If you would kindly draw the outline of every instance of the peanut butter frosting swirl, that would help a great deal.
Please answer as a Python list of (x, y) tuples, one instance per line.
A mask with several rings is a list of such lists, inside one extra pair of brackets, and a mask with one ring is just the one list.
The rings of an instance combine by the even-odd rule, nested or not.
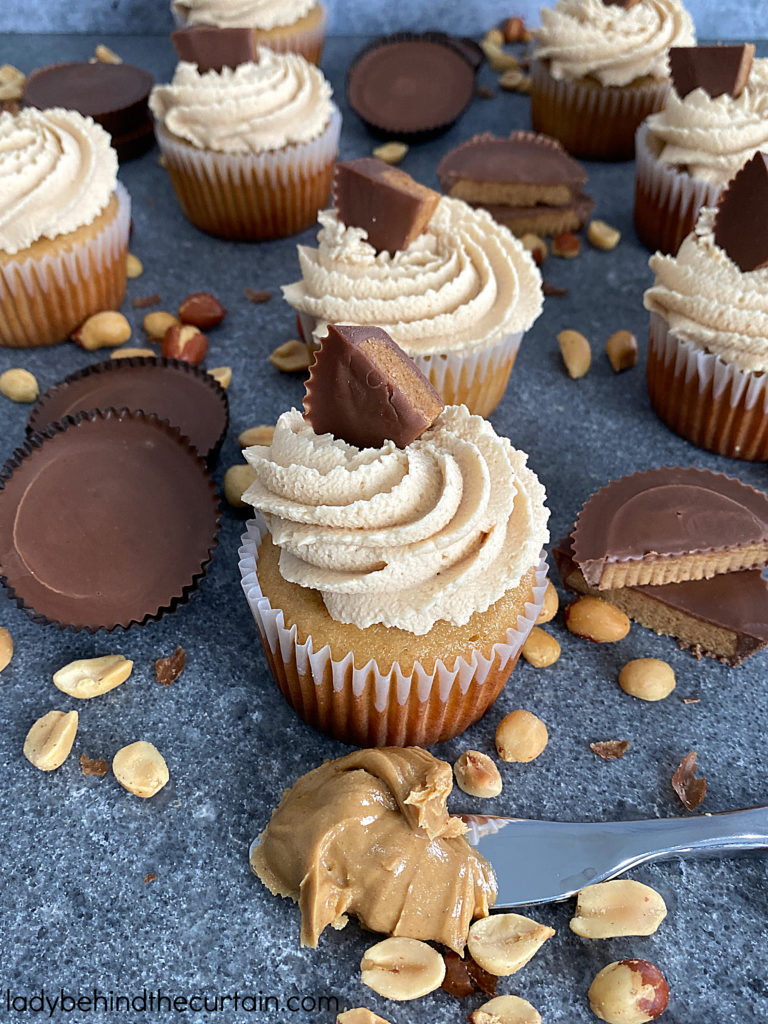
[(233, 70), (227, 67), (200, 74), (195, 64), (183, 62), (178, 63), (171, 85), (156, 86), (151, 93), (149, 103), (155, 118), (171, 133), (199, 148), (229, 153), (261, 152), (281, 148), (291, 143), (307, 142), (319, 136), (328, 124), (333, 111), (331, 87), (319, 70), (299, 54), (280, 54), (259, 46), (257, 62), (243, 63)]
[(171, 8), (178, 21), (185, 26), (206, 25), (222, 28), (249, 28), (265, 30), (292, 24), (305, 16), (316, 5), (316, 0), (172, 0)]
[(0, 113), (0, 250), (10, 254), (17, 254), (41, 238), (53, 239), (91, 223), (107, 205), (116, 187), (118, 162), (108, 133), (91, 119), (76, 112), (55, 108), (43, 111), (28, 107), (17, 114)]
[(441, 198), (426, 230), (403, 251), (375, 253), (363, 229), (342, 224), (333, 209), (319, 213), (318, 247), (298, 246), (302, 280), (282, 288), (286, 299), (298, 311), (313, 316), (318, 322), (314, 332), (317, 338), (326, 335), (328, 322), (380, 326), (411, 356), (484, 347), (500, 341), (504, 336), (527, 330), (542, 311), (543, 298), (539, 270), (516, 238), (484, 210), (474, 209), (459, 199)]
[(662, 315), (675, 335), (699, 348), (716, 355), (746, 372), (768, 372), (768, 268), (744, 273), (714, 241), (714, 208), (703, 208), (700, 213), (695, 230), (683, 241), (677, 256), (664, 256), (658, 253), (649, 260), (656, 277), (654, 285), (644, 293), (644, 307)]
[(261, 512), (280, 551), (279, 569), (285, 580), (319, 591), (332, 618), (364, 628), (376, 622), (424, 635), (439, 619), (461, 626), (518, 584), (526, 571), (537, 564), (542, 547), (548, 538), (544, 488), (526, 464), (527, 456), (496, 435), (490, 423), (461, 406), (447, 406), (430, 429), (402, 450), (389, 440), (379, 449), (358, 449), (328, 434), (317, 435), (296, 409), (279, 417), (271, 447), (253, 446), (244, 452), (257, 477), (242, 498)]
[(534, 33), (536, 42), (535, 57), (549, 62), (549, 71), (555, 79), (576, 79), (590, 76), (605, 86), (624, 86), (644, 76), (660, 79), (668, 78), (668, 51), (670, 47), (695, 45), (695, 37), (692, 19), (679, 0), (643, 0), (626, 9), (618, 5), (607, 5), (601, 0), (559, 0), (555, 8), (541, 8), (541, 27)]
[(654, 154), (662, 164), (681, 168), (697, 179), (721, 186), (726, 184), (756, 151), (768, 149), (768, 58), (754, 61), (746, 87), (737, 98), (726, 93), (713, 99), (704, 89), (698, 88), (681, 99), (673, 88), (670, 93), (666, 108), (648, 118), (648, 140)]
[(272, 893), (297, 900), (302, 914), (301, 943), (315, 948), (325, 926), (344, 927), (350, 913), (374, 931), (443, 943), (461, 954), (472, 918), (486, 916), (496, 897), (496, 882), (491, 865), (466, 842), (464, 822), (448, 814), (446, 801), (452, 787), (452, 768), (419, 747), (362, 750), (326, 763), (301, 777), (285, 794), (251, 853), (251, 867)]

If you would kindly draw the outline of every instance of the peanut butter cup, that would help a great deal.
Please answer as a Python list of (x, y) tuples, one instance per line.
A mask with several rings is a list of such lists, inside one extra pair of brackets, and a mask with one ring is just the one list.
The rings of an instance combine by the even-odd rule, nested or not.
[(712, 99), (727, 93), (735, 98), (741, 94), (747, 82), (753, 63), (755, 48), (753, 44), (727, 46), (717, 45), (706, 46), (672, 47), (669, 52), (670, 75), (679, 98), (684, 98), (696, 88), (702, 88)]
[(255, 33), (247, 28), (222, 28), (205, 25), (197, 25), (190, 28), (178, 29), (171, 34), (171, 40), (180, 60), (196, 64), (200, 75), (210, 70), (221, 71), (223, 67), (235, 68), (243, 63), (258, 60), (258, 43)]

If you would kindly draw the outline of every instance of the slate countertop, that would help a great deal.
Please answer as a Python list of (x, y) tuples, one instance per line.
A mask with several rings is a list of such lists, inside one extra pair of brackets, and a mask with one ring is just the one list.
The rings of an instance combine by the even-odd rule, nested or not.
[[(358, 961), (376, 938), (352, 924), (323, 935), (317, 951), (298, 948), (299, 912), (292, 903), (272, 897), (248, 870), (248, 848), (286, 786), (303, 772), (350, 749), (311, 730), (286, 706), (272, 681), (239, 582), (236, 553), (245, 518), (225, 507), (218, 551), (198, 593), (174, 615), (126, 633), (88, 637), (34, 624), (5, 597), (0, 621), (13, 635), (16, 654), (2, 676), (0, 820), (3, 824), (0, 978), (0, 1020), (25, 1020), (41, 998), (84, 998), (78, 1010), (60, 1002), (37, 1018), (81, 1022), (196, 1019), (333, 1024), (336, 1009), (365, 1004), (396, 1024), (461, 1022), (482, 1000), (458, 1002), (441, 991), (409, 1005), (389, 1003), (360, 985)], [(566, 633), (560, 617), (551, 627), (564, 649), (556, 665), (539, 671), (521, 662), (494, 708), (462, 737), (432, 749), (451, 763), (468, 746), (493, 754), (494, 728), (503, 713), (524, 706), (547, 722), (551, 742), (532, 765), (502, 765), (503, 793), (484, 803), (454, 791), (451, 809), (569, 820), (626, 819), (684, 814), (669, 781), (683, 755), (695, 748), (709, 787), (699, 814), (768, 803), (764, 764), (766, 654), (736, 669), (693, 657), (637, 625), (618, 645), (591, 645)], [(496, 429), (525, 451), (547, 489), (553, 539), (567, 532), (585, 498), (616, 476), (659, 465), (694, 465), (728, 473), (764, 490), (768, 484), (765, 465), (739, 463), (700, 451), (667, 430), (650, 410), (643, 374), (648, 322), (641, 295), (650, 282), (647, 258), (632, 229), (633, 165), (589, 165), (589, 191), (597, 201), (595, 215), (622, 229), (622, 242), (613, 253), (598, 252), (585, 243), (576, 261), (547, 260), (543, 275), (570, 290), (565, 298), (551, 298), (523, 343), (506, 395), (491, 419)], [(761, 949), (766, 929), (766, 857), (755, 853), (718, 861), (677, 861), (638, 868), (631, 875), (662, 892), (670, 912), (655, 936), (589, 942), (569, 932), (572, 903), (533, 908), (529, 913), (558, 931), (521, 973), (500, 981), (499, 990), (530, 999), (550, 1024), (594, 1021), (585, 996), (595, 972), (612, 960), (641, 956), (661, 966), (671, 985), (667, 1024), (744, 1024), (767, 1016), (768, 968)], [(142, 345), (141, 317), (130, 300), (157, 292), (171, 311), (192, 290), (212, 291), (230, 312), (211, 336), (207, 366), (231, 365), (231, 427), (214, 477), (239, 460), (237, 433), (302, 402), (302, 378), (278, 373), (266, 359), (270, 351), (295, 334), (294, 316), (278, 289), (298, 276), (295, 242), (313, 243), (315, 233), (255, 246), (204, 237), (184, 220), (156, 150), (121, 168), (120, 177), (133, 197), (133, 251), (144, 263), (144, 275), (129, 282), (125, 310)], [(88, 58), (99, 41), (168, 82), (176, 60), (167, 37), (42, 36), (0, 38), (0, 60), (29, 70), (54, 61)], [(444, 152), (480, 130), (501, 133), (530, 126), (527, 98), (499, 90), (491, 100), (477, 100), (448, 135), (411, 149), (402, 167), (436, 188), (435, 168)], [(120, 746), (139, 738), (153, 741), (167, 759), (172, 781), (157, 797), (145, 802), (123, 791), (111, 774), (102, 780), (81, 775), (79, 754), (109, 759)], [(135, 660), (129, 682), (92, 702), (77, 702), (52, 687), (51, 673), (72, 659), (117, 652)], [(52, 707), (81, 712), (74, 752), (56, 773), (39, 773), (20, 754), (30, 723)], [(368, 155), (374, 142), (344, 102), (344, 69), (364, 38), (330, 38), (323, 63), (344, 115), (341, 158)], [(669, 660), (678, 676), (676, 692), (655, 706), (629, 698), (616, 685), (618, 670), (627, 660), (645, 655)], [(0, 371), (22, 365), (36, 374), (42, 389), (95, 359), (70, 343), (44, 350), (0, 350)], [(593, 342), (594, 362), (588, 377), (572, 382), (563, 370), (555, 335), (566, 326), (584, 332)], [(619, 327), (633, 330), (642, 344), (639, 366), (615, 376), (603, 353), (604, 340)], [(1, 399), (2, 459), (22, 442), (28, 408)], [(153, 661), (181, 644), (187, 651), (187, 667), (172, 687), (159, 686)], [(590, 741), (628, 738), (631, 748), (621, 761), (603, 762), (589, 750)], [(158, 992), (172, 1000), (204, 993), (209, 1002), (156, 1008)], [(244, 287), (271, 290), (272, 300), (257, 307), (242, 297)], [(495, 77), (485, 68), (480, 81), (491, 86)]]

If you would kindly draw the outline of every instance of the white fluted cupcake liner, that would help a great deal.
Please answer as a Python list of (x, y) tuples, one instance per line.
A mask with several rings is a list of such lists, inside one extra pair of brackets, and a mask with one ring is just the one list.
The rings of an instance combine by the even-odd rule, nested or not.
[(341, 126), (341, 115), (334, 105), (330, 120), (321, 134), (312, 140), (261, 153), (222, 153), (200, 149), (168, 132), (162, 125), (156, 123), (156, 135), (177, 197), (187, 218), (197, 227), (210, 234), (225, 238), (257, 241), (288, 236), (299, 232), (315, 223), (318, 211), (328, 203)]
[(641, 124), (636, 135), (636, 164), (634, 218), (635, 228), (640, 239), (652, 251), (658, 250), (666, 254), (676, 254), (682, 241), (694, 228), (699, 211), (704, 206), (716, 205), (722, 186), (698, 180), (685, 171), (661, 163), (658, 158), (662, 146), (649, 137), (648, 124)]
[(655, 312), (651, 314), (647, 374), (648, 391), (655, 412), (668, 427), (697, 446), (718, 454), (750, 461), (768, 461), (768, 374), (746, 372), (678, 337), (672, 332), (663, 316)]
[(98, 311), (119, 308), (125, 294), (126, 280), (126, 257), (130, 227), (130, 196), (119, 181), (116, 186), (118, 206), (116, 214), (92, 237), (72, 243), (66, 234), (52, 241), (53, 251), (37, 258), (20, 253), (18, 259), (12, 258), (0, 265), (0, 345), (23, 348), (47, 346), (64, 341), (89, 316)]
[(506, 643), (494, 643), (490, 658), (476, 650), (468, 661), (459, 656), (450, 667), (438, 659), (430, 672), (417, 662), (411, 673), (404, 673), (396, 660), (385, 674), (373, 660), (359, 668), (354, 665), (354, 652), (349, 652), (340, 660), (333, 659), (329, 645), (315, 651), (311, 635), (303, 644), (298, 641), (296, 625), (286, 629), (282, 610), (273, 607), (262, 591), (257, 574), (259, 544), (267, 531), (262, 520), (249, 520), (239, 551), (241, 584), (262, 640), (263, 648), (280, 691), (300, 716), (315, 728), (361, 746), (429, 744), (456, 736), (483, 715), (500, 693), (518, 659), (522, 646), (534, 625), (543, 603), (547, 582), (547, 564), (543, 555), (537, 569), (532, 601), (525, 604), (525, 612), (507, 632)]
[(635, 131), (646, 117), (664, 107), (669, 89), (669, 80), (644, 80), (624, 86), (603, 86), (591, 79), (556, 79), (550, 74), (546, 61), (534, 60), (531, 67), (531, 81), (532, 121), (534, 130), (556, 138), (573, 155), (584, 159), (607, 160), (629, 160), (634, 156)]

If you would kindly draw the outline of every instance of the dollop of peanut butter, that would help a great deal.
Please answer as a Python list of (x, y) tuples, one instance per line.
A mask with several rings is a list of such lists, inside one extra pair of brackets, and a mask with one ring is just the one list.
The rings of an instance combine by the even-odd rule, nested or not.
[(450, 816), (445, 803), (452, 787), (452, 768), (423, 749), (394, 747), (362, 750), (326, 763), (304, 775), (287, 791), (251, 852), (251, 867), (272, 893), (297, 900), (302, 914), (301, 945), (315, 947), (325, 926), (344, 927), (350, 914), (356, 916), (366, 928), (386, 934), (439, 942), (462, 953), (472, 919), (487, 916), (496, 896), (496, 882), (491, 865), (470, 846), (464, 837), (466, 826), (459, 818)]

